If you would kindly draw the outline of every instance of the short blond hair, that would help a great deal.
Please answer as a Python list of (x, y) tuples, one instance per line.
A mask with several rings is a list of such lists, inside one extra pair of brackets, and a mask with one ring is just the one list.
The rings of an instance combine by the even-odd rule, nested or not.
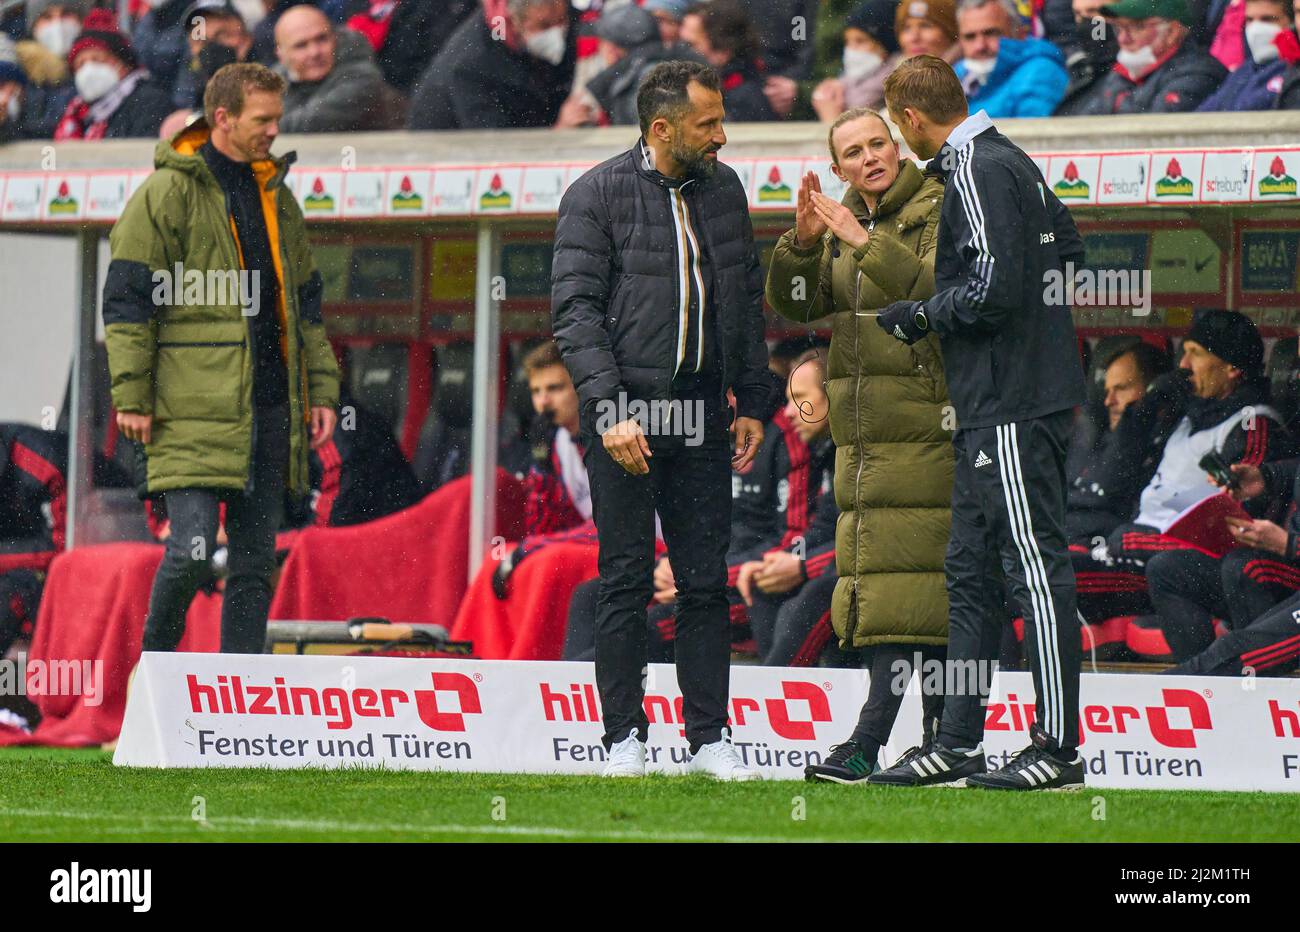
[(958, 78), (950, 65), (940, 58), (929, 55), (919, 55), (902, 61), (885, 81), (883, 90), (887, 106), (891, 113), (898, 115), (909, 108), (924, 115), (936, 124), (946, 124), (966, 117), (968, 112), (967, 99)]

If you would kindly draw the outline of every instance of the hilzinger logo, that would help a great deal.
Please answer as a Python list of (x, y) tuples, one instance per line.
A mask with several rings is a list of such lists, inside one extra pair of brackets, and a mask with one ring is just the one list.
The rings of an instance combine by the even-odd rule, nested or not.
[[(1152, 737), (1163, 746), (1173, 748), (1196, 748), (1196, 730), (1211, 730), (1213, 726), (1209, 705), (1199, 691), (1167, 688), (1162, 690), (1162, 705), (1145, 707), (1147, 727)], [(1082, 745), (1086, 734), (1128, 734), (1130, 723), (1142, 720), (1142, 711), (1134, 706), (1087, 705), (1080, 710), (1080, 736)], [(990, 731), (1026, 731), (1035, 719), (1035, 704), (1019, 702), (1016, 694), (1008, 694), (1006, 702), (989, 702), (985, 728)], [(1172, 708), (1186, 710), (1190, 727), (1175, 727), (1170, 723), (1169, 712)]]
[(78, 862), (73, 861), (68, 869), (56, 869), (51, 874), (50, 901), (56, 903), (130, 903), (136, 913), (148, 912), (151, 907), (151, 869), (81, 869)]
[[(319, 690), (313, 687), (287, 685), (283, 676), (275, 677), (272, 685), (245, 684), (240, 676), (218, 675), (215, 686), (203, 684), (192, 674), (186, 677), (192, 712), (210, 714), (266, 715), (324, 717), (328, 729), (346, 730), (352, 727), (355, 718), (395, 718), (397, 705), (410, 703), (412, 694), (418, 716), (425, 725), (434, 731), (466, 731), (465, 715), (483, 712), (477, 686), (468, 675), (452, 672), (433, 672), (431, 690), (382, 689), (327, 687)], [(438, 693), (456, 693), (459, 710), (439, 707)]]
[[(744, 726), (748, 714), (765, 714), (772, 729), (779, 736), (790, 740), (813, 741), (817, 739), (816, 724), (831, 722), (830, 705), (823, 688), (815, 683), (803, 681), (781, 681), (781, 697), (760, 699), (745, 697), (732, 697), (729, 725)], [(602, 718), (594, 685), (573, 683), (564, 688), (541, 682), (539, 689), (545, 720), (552, 722), (597, 722)], [(645, 695), (644, 708), (650, 724), (683, 724), (683, 699), (679, 695), (672, 700), (662, 695)], [(807, 703), (806, 717), (793, 715), (790, 702)]]

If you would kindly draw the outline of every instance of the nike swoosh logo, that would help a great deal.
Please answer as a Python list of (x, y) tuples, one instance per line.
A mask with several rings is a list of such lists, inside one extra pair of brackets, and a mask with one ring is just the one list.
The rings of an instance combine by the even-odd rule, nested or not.
[(1211, 255), (1202, 260), (1194, 262), (1195, 271), (1199, 273), (1215, 258)]

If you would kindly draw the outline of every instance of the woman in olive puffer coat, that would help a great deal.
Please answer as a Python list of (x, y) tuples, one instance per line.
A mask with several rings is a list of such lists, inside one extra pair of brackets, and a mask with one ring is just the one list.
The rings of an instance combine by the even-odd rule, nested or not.
[[(856, 783), (875, 769), (879, 748), (887, 741), (901, 700), (898, 675), (919, 653), (925, 660), (942, 660), (947, 636), (947, 599), (942, 565), (949, 532), (953, 459), (950, 430), (954, 426), (937, 339), (933, 334), (908, 347), (879, 330), (874, 314), (896, 300), (929, 298), (934, 291), (933, 260), (944, 186), (901, 157), (887, 125), (873, 110), (851, 110), (840, 117), (830, 128), (832, 171), (850, 186), (839, 204), (821, 193), (814, 173), (802, 179), (795, 228), (783, 234), (773, 251), (766, 287), (767, 300), (776, 311), (791, 320), (808, 322), (831, 315), (832, 335), (827, 368), (832, 436), (836, 445), (835, 496), (841, 513), (836, 536), (837, 583), (832, 604), (833, 625), (843, 647), (871, 649), (871, 694), (852, 739), (834, 749), (826, 763), (809, 768), (809, 777)], [(941, 697), (926, 697), (926, 725), (941, 707)]]

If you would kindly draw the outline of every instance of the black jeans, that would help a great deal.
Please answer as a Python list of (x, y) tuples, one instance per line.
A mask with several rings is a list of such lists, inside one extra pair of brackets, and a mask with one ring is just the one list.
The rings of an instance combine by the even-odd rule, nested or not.
[(211, 574), (210, 560), (216, 544), (220, 502), (227, 502), (225, 528), (228, 539), (228, 568), (222, 608), (221, 645), (222, 653), (259, 653), (264, 650), (275, 563), (275, 536), (282, 523), (289, 452), (288, 406), (258, 407), (255, 415), (250, 489), (242, 492), (196, 488), (162, 492), (171, 528), (164, 555), (154, 579), (143, 639), (144, 651), (174, 651), (184, 633), (186, 614), (196, 592)]
[(731, 474), (726, 411), (720, 411), (712, 393), (704, 392), (705, 426), (699, 445), (688, 445), (684, 436), (646, 436), (652, 452), (648, 475), (631, 475), (611, 459), (598, 436), (587, 443), (585, 457), (599, 542), (599, 593), (595, 626), (595, 671), (602, 704), (606, 749), (638, 729), (643, 741), (648, 736), (644, 678), (647, 661), (647, 606), (653, 594), (654, 518), (658, 512), (677, 587), (675, 656), (686, 734), (692, 751), (718, 740), (726, 724), (729, 687), (730, 641), (726, 561), (731, 525)]
[(860, 712), (855, 737), (868, 739), (876, 745), (876, 751), (888, 742), (913, 673), (917, 673), (922, 696), (922, 714), (923, 736), (927, 740), (935, 736), (943, 713), (944, 698), (943, 685), (935, 683), (933, 665), (943, 663), (947, 654), (945, 646), (901, 643), (884, 643), (866, 649), (870, 659), (870, 675), (868, 696)]

